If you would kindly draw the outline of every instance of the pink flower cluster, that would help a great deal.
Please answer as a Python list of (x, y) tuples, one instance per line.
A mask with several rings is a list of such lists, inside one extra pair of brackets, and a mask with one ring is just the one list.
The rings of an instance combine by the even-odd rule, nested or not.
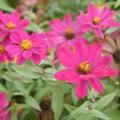
[(13, 58), (17, 56), (17, 64), (21, 64), (25, 62), (28, 58), (29, 59), (34, 62), (32, 63), (39, 64), (42, 59), (46, 59), (47, 55), (47, 47), (45, 40), (44, 41), (42, 37), (44, 35), (37, 33), (32, 33), (32, 35), (30, 35), (24, 30), (29, 24), (29, 20), (21, 18), (19, 13), (16, 11), (11, 14), (0, 12), (0, 36), (2, 40), (0, 42), (0, 62), (11, 61), (13, 61)]
[(63, 19), (64, 20), (56, 19), (52, 20), (49, 25), (51, 29), (45, 33), (37, 33), (37, 32), (30, 34), (25, 31), (25, 28), (29, 25), (29, 21), (20, 17), (20, 15), (18, 12), (14, 12), (11, 14), (7, 14), (0, 11), (0, 35), (1, 39), (0, 46), (0, 62), (4, 62), (7, 60), (12, 61), (17, 55), (17, 64), (23, 64), (27, 60), (31, 60), (35, 64), (39, 64), (42, 59), (46, 59), (48, 54), (47, 55), (48, 49), (53, 48), (55, 49), (55, 57), (57, 57), (60, 62), (66, 69), (60, 71), (55, 74), (56, 79), (61, 81), (65, 81), (71, 84), (75, 84), (76, 88), (76, 94), (78, 98), (82, 99), (87, 95), (88, 91), (88, 85), (90, 85), (99, 93), (103, 92), (103, 86), (100, 81), (103, 77), (110, 77), (116, 75), (118, 72), (109, 67), (112, 62), (112, 56), (102, 56), (102, 43), (89, 43), (89, 41), (84, 38), (84, 34), (90, 31), (90, 30), (94, 31), (96, 37), (103, 38), (104, 33), (108, 28), (115, 27), (120, 27), (120, 23), (114, 19), (115, 15), (115, 11), (111, 10), (106, 6), (102, 9), (97, 8), (95, 4), (89, 4), (87, 11), (87, 14), (81, 11), (79, 16), (73, 20), (71, 14), (66, 14)]

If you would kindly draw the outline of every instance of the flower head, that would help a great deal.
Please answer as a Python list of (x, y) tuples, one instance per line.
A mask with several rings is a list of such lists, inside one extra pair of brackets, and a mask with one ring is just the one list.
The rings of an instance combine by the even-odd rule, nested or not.
[(119, 67), (120, 63), (120, 35), (115, 36), (117, 37), (113, 36), (113, 38), (111, 35), (105, 34), (103, 41), (103, 52), (106, 56), (106, 53), (108, 55), (112, 55), (113, 59), (113, 62), (112, 67), (117, 69), (120, 70), (120, 65)]
[(17, 31), (22, 30), (28, 26), (29, 22), (27, 19), (20, 19), (20, 14), (16, 11), (11, 14), (0, 12), (0, 22), (1, 20), (0, 27), (0, 35), (1, 37), (5, 37), (12, 34), (13, 33)]
[[(8, 113), (8, 111), (6, 109), (8, 105), (8, 100), (7, 102), (6, 94), (4, 92), (0, 92), (0, 118), (4, 118)], [(0, 119), (3, 120), (5, 119)]]
[(87, 11), (87, 13), (83, 13), (81, 10), (81, 14), (78, 16), (78, 20), (81, 24), (83, 30), (84, 28), (86, 31), (90, 31), (88, 30), (93, 29), (95, 33), (98, 37), (103, 37), (103, 30), (107, 29), (108, 28), (119, 26), (120, 26), (120, 22), (119, 24), (118, 22), (114, 20), (115, 12), (116, 11), (110, 10), (108, 6), (104, 6), (103, 9), (99, 9), (96, 5), (92, 4), (89, 4)]
[(6, 48), (8, 44), (9, 43), (10, 43), (7, 37), (5, 40), (0, 42), (0, 62), (4, 62), (11, 61), (14, 59), (8, 54), (8, 52)]
[(117, 72), (109, 67), (112, 61), (112, 57), (110, 56), (101, 56), (101, 54), (102, 48), (100, 43), (95, 44), (91, 44), (87, 46), (84, 42), (76, 41), (74, 44), (74, 51), (71, 50), (70, 47), (65, 44), (66, 45), (62, 45), (58, 53), (58, 57), (60, 61), (60, 62), (65, 68), (65, 69), (58, 72), (55, 75), (56, 78), (61, 81), (66, 81), (69, 83), (75, 84), (76, 86), (76, 94), (80, 99), (85, 97), (87, 95), (88, 89), (87, 87), (89, 83), (96, 91), (100, 93), (103, 92), (103, 87), (100, 81), (101, 78), (112, 76), (116, 75)]
[(27, 32), (21, 31), (20, 33), (16, 33), (12, 34), (10, 38), (12, 42), (12, 44), (7, 46), (7, 49), (10, 55), (13, 57), (17, 56), (17, 61), (15, 61), (19, 64), (20, 64), (24, 63), (26, 59), (30, 59), (32, 61), (34, 62), (32, 63), (39, 64), (41, 60), (46, 58), (47, 52), (46, 44), (44, 40), (42, 40), (42, 35), (37, 33), (34, 33), (30, 36)]
[(75, 20), (73, 22), (72, 18), (70, 14), (66, 14), (63, 19), (64, 20), (56, 19), (55, 19), (50, 22), (50, 26), (51, 30), (48, 32), (48, 36), (51, 41), (55, 46), (61, 44), (61, 43), (65, 43), (66, 42), (70, 44), (77, 39), (80, 39), (83, 33), (83, 32), (80, 26), (80, 23)]

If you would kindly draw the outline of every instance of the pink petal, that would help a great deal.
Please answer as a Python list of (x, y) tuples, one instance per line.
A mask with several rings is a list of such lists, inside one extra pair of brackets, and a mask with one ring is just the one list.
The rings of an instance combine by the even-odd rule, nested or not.
[(89, 15), (93, 18), (96, 16), (98, 16), (98, 10), (96, 6), (94, 6), (96, 5), (92, 3), (90, 4), (89, 5), (87, 10)]
[(65, 28), (65, 27), (61, 20), (57, 19), (55, 19), (51, 21), (50, 24), (50, 28), (55, 31), (59, 33), (63, 33)]
[(22, 29), (26, 28), (29, 24), (31, 22), (29, 20), (25, 19), (21, 20), (20, 20), (17, 25), (17, 28)]
[(98, 60), (100, 58), (102, 49), (102, 44), (100, 43), (95, 43), (97, 44), (92, 44), (88, 46), (88, 51), (89, 49), (88, 54), (88, 59), (90, 63), (93, 63), (97, 61), (95, 60)]
[(7, 31), (0, 31), (0, 37), (4, 37), (3, 38), (9, 35), (9, 32)]
[(21, 41), (23, 40), (27, 40), (25, 39), (30, 40), (30, 36), (27, 32), (22, 30), (18, 30), (17, 32), (14, 32), (19, 35)]
[(10, 39), (13, 43), (20, 44), (21, 40), (20, 36), (19, 38), (19, 33), (12, 33), (12, 36), (11, 34)]
[(110, 55), (106, 55), (108, 56), (104, 56), (98, 59), (96, 62), (94, 67), (97, 69), (105, 67), (111, 64), (113, 60), (112, 56)]
[(106, 22), (110, 19), (113, 19), (114, 15), (115, 17), (116, 12), (112, 10), (108, 12), (108, 14), (104, 17), (105, 18), (101, 20), (104, 22)]
[(73, 53), (69, 47), (70, 46), (68, 46), (64, 44), (65, 45), (62, 45), (59, 49), (57, 53), (57, 55), (62, 65), (69, 68), (76, 68), (76, 65), (78, 65), (77, 58), (76, 59)]
[(9, 19), (8, 21), (8, 18), (5, 13), (4, 13), (0, 11), (0, 20), (3, 21), (1, 22), (5, 24), (8, 23)]
[(71, 84), (76, 83), (77, 83), (79, 78), (78, 73), (77, 75), (76, 71), (68, 69), (64, 69), (66, 70), (62, 70), (58, 72), (55, 74), (55, 78), (61, 81), (67, 81), (69, 83), (73, 83)]
[[(88, 54), (88, 50), (86, 49), (88, 49), (84, 41), (80, 40), (82, 41), (77, 40), (76, 42), (75, 40), (75, 47), (76, 51), (75, 49), (76, 61), (77, 59), (79, 63), (80, 62), (87, 59)], [(74, 55), (74, 57), (75, 57), (75, 56)]]
[(21, 53), (18, 57), (16, 62), (18, 63), (16, 64), (23, 64), (24, 63), (26, 59), (22, 56), (22, 55)]
[(118, 22), (114, 20), (108, 20), (108, 27), (116, 27), (120, 26), (120, 22)]
[(119, 73), (117, 71), (109, 68), (102, 68), (100, 69), (95, 70), (94, 69), (93, 74), (98, 78), (111, 77), (117, 75)]
[(39, 55), (35, 54), (33, 54), (30, 59), (31, 59), (31, 61), (35, 64), (39, 64), (41, 61), (41, 57)]
[(43, 49), (43, 46), (46, 46), (46, 42), (43, 34), (34, 33), (31, 35), (31, 39), (33, 47), (42, 47)]
[(90, 84), (97, 92), (102, 93), (103, 91), (103, 87), (99, 80), (94, 78), (90, 78), (89, 81)]
[(88, 92), (87, 86), (87, 82), (85, 80), (81, 80), (80, 82), (76, 84), (76, 91), (75, 89), (76, 93), (76, 96), (80, 99), (81, 99), (85, 98)]
[(106, 15), (108, 15), (110, 10), (109, 7), (110, 6), (105, 6), (101, 12), (100, 15), (100, 16), (103, 21), (106, 17)]
[(23, 57), (26, 59), (30, 58), (32, 56), (32, 52), (30, 50), (28, 51), (23, 51)]
[(20, 18), (20, 13), (16, 11), (14, 11), (11, 16), (12, 20), (12, 21), (16, 23)]
[(73, 22), (71, 14), (65, 14), (64, 17), (63, 21), (64, 19), (64, 21), (68, 26), (66, 27), (72, 27), (73, 26)]
[(12, 57), (19, 55), (21, 52), (21, 48), (20, 50), (19, 46), (15, 45), (10, 45), (6, 47), (6, 49), (11, 56)]
[(99, 29), (95, 29), (94, 31), (97, 37), (98, 37), (102, 38), (103, 36), (103, 34), (101, 30)]

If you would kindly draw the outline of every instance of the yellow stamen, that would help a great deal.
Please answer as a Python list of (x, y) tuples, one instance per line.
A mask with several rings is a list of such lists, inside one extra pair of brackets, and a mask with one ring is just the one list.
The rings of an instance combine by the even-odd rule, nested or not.
[(32, 47), (32, 42), (29, 40), (23, 40), (20, 45), (23, 51), (24, 50), (30, 50)]
[(72, 28), (68, 28), (67, 30), (66, 28), (65, 37), (68, 39), (73, 39), (74, 37), (74, 30)]
[(93, 22), (92, 20), (93, 24), (95, 24), (96, 25), (100, 23), (101, 21), (100, 17), (94, 17)]
[(90, 72), (91, 70), (91, 65), (86, 61), (84, 61), (79, 64), (78, 72), (86, 74)]
[(6, 26), (9, 30), (11, 30), (15, 28), (15, 24), (12, 22), (8, 22)]
[(5, 47), (2, 45), (0, 45), (0, 53), (3, 53), (5, 51)]

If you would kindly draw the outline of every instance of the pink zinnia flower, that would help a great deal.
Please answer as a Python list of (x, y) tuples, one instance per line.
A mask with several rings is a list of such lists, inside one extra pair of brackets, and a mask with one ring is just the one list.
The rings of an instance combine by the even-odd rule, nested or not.
[(85, 97), (87, 95), (88, 91), (88, 84), (90, 84), (97, 92), (102, 93), (103, 91), (103, 87), (100, 81), (100, 79), (104, 77), (113, 76), (117, 74), (117, 72), (109, 67), (109, 66), (112, 61), (112, 57), (110, 56), (106, 56), (102, 57), (101, 55), (102, 47), (101, 49), (101, 44), (92, 44), (88, 46), (86, 46), (84, 42), (77, 41), (75, 44), (75, 46), (74, 51), (70, 51), (72, 50), (66, 45), (62, 45), (58, 53), (58, 57), (60, 61), (60, 62), (65, 68), (65, 69), (58, 72), (55, 75), (56, 78), (61, 81), (67, 81), (68, 83), (75, 84), (76, 86), (76, 93), (77, 97), (81, 99)]
[(8, 105), (8, 100), (7, 102), (6, 94), (4, 92), (0, 92), (0, 120), (7, 120), (4, 118), (8, 115), (8, 111), (6, 109)]
[(47, 53), (45, 40), (44, 42), (42, 39), (41, 34), (35, 33), (34, 33), (30, 36), (27, 32), (21, 31), (20, 33), (16, 33), (12, 34), (10, 38), (12, 42), (12, 44), (7, 46), (7, 49), (10, 55), (13, 57), (17, 56), (17, 64), (21, 64), (25, 62), (25, 60), (29, 59), (35, 64), (39, 64), (41, 60), (46, 58), (47, 56), (46, 57)]
[(8, 53), (6, 47), (8, 44), (9, 43), (10, 43), (7, 37), (4, 41), (0, 41), (0, 62), (12, 61), (13, 59)]
[(80, 30), (82, 30), (79, 23), (75, 20), (72, 20), (72, 16), (70, 14), (66, 14), (63, 19), (64, 20), (56, 19), (55, 19), (50, 22), (50, 26), (51, 30), (48, 32), (48, 36), (53, 45), (56, 45), (54, 46), (61, 44), (61, 43), (65, 43), (66, 42), (70, 44), (75, 40), (81, 38), (81, 37), (83, 33), (84, 32)]
[(120, 23), (119, 23), (114, 20), (115, 12), (116, 11), (110, 10), (108, 6), (105, 6), (102, 10), (96, 7), (98, 6), (95, 6), (97, 5), (91, 4), (88, 6), (87, 13), (83, 13), (81, 10), (81, 14), (78, 17), (78, 21), (81, 23), (82, 27), (82, 29), (86, 29), (84, 30), (88, 31), (92, 29), (93, 29), (95, 33), (98, 37), (102, 37), (103, 35), (103, 30), (107, 29), (105, 28), (117, 27), (115, 26), (120, 26)]
[(27, 19), (20, 19), (21, 15), (20, 17), (20, 14), (16, 11), (11, 14), (0, 12), (0, 22), (1, 20), (0, 25), (0, 36), (3, 37), (10, 35), (10, 34), (20, 30), (22, 30), (28, 26), (29, 22)]

